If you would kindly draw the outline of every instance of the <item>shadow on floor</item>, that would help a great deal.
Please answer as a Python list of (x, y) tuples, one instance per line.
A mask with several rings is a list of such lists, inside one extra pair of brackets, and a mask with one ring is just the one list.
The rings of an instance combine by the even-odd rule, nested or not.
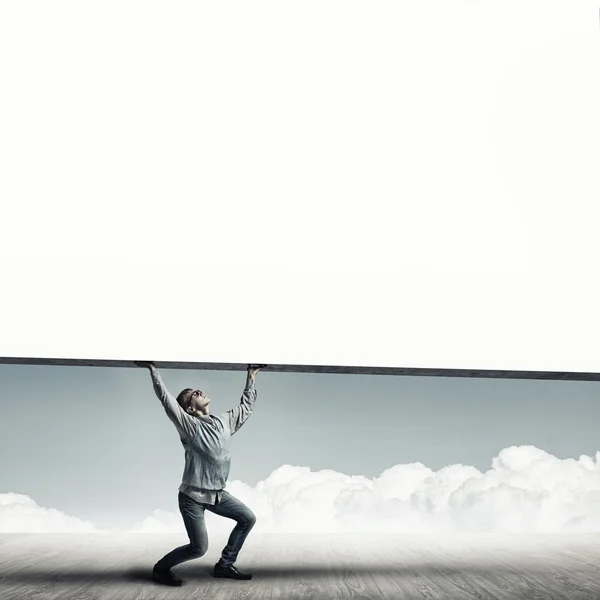
[[(356, 576), (382, 575), (394, 578), (413, 578), (417, 576), (425, 576), (433, 578), (465, 575), (490, 577), (508, 574), (519, 575), (538, 573), (548, 575), (548, 568), (542, 564), (513, 566), (491, 565), (482, 566), (476, 565), (453, 566), (433, 565), (429, 563), (416, 563), (408, 565), (382, 564), (378, 565), (321, 566), (292, 564), (288, 565), (258, 565), (252, 568), (240, 564), (240, 570), (251, 572), (254, 577), (253, 581), (281, 579), (307, 579), (346, 578)], [(127, 582), (154, 583), (152, 579), (152, 566), (109, 570), (75, 569), (58, 573), (56, 569), (47, 570), (39, 569), (28, 569), (22, 572), (0, 573), (0, 585), (4, 582), (36, 583), (49, 581), (66, 583), (88, 581), (98, 583), (122, 583)], [(177, 566), (174, 570), (182, 579), (212, 578), (212, 565), (194, 565), (186, 564), (181, 571)]]

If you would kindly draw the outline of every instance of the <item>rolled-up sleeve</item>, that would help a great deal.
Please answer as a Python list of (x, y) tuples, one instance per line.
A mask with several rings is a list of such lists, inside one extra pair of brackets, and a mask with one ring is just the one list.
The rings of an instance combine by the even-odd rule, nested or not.
[(154, 369), (151, 374), (154, 390), (158, 398), (161, 402), (169, 419), (173, 422), (179, 434), (182, 441), (189, 442), (194, 438), (197, 426), (197, 421), (183, 410), (177, 401), (167, 389), (158, 371)]
[(236, 407), (226, 412), (226, 415), (229, 419), (231, 434), (235, 433), (244, 423), (251, 414), (257, 397), (254, 381), (252, 380), (247, 383), (242, 395), (240, 402)]

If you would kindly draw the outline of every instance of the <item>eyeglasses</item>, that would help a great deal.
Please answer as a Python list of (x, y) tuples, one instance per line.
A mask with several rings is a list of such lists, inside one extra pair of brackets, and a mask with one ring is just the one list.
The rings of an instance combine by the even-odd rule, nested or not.
[(202, 391), (198, 390), (194, 390), (188, 397), (188, 398), (186, 405), (189, 406), (191, 401), (193, 398), (197, 398), (198, 396), (205, 397), (204, 393)]

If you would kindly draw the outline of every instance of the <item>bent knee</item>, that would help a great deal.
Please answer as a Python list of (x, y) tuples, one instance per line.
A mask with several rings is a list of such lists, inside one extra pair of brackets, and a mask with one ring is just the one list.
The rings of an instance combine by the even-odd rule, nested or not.
[(189, 554), (194, 558), (198, 558), (203, 556), (205, 555), (207, 551), (207, 547), (203, 546), (189, 545), (187, 549)]
[(245, 517), (244, 522), (247, 527), (252, 528), (256, 523), (257, 518), (256, 517), (254, 513), (250, 513)]

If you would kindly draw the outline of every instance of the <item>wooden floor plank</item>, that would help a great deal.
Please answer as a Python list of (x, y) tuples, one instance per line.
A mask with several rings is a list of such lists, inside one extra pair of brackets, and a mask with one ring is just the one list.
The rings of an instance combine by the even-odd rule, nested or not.
[(204, 557), (182, 564), (174, 570), (185, 580), (182, 588), (170, 588), (151, 581), (152, 566), (166, 552), (186, 542), (185, 536), (137, 534), (122, 536), (90, 534), (64, 535), (0, 535), (0, 599), (9, 600), (169, 600), (197, 598), (220, 600), (366, 600), (598, 600), (600, 596), (600, 578), (597, 566), (600, 558), (600, 536), (545, 536), (492, 538), (483, 542), (470, 537), (457, 544), (432, 537), (345, 535), (283, 535), (251, 533), (236, 565), (255, 574), (253, 580), (241, 582), (212, 578), (210, 572), (219, 555), (228, 535), (210, 535), (209, 551)]

